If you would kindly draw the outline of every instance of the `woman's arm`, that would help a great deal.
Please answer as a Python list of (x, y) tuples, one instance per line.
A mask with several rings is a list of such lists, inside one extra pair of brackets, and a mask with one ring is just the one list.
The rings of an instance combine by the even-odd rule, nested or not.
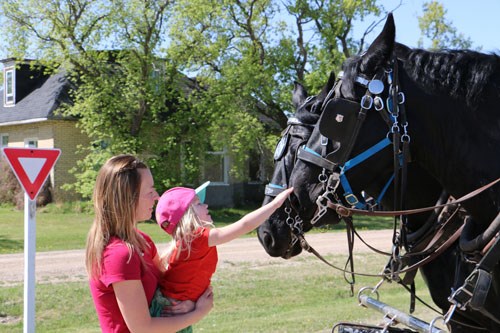
[(278, 208), (283, 204), (293, 190), (293, 188), (289, 188), (276, 196), (273, 201), (246, 215), (243, 218), (232, 224), (221, 228), (215, 228), (210, 230), (208, 242), (209, 242), (209, 246), (216, 246), (230, 241), (255, 229), (261, 224)]
[(140, 280), (127, 280), (112, 284), (120, 310), (128, 327), (131, 332), (136, 333), (144, 332), (151, 333), (159, 332), (163, 333), (176, 332), (201, 320), (213, 307), (213, 294), (210, 286), (202, 295), (196, 303), (195, 309), (188, 313), (182, 315), (171, 317), (164, 317), (152, 318), (150, 315), (147, 301), (142, 284)]

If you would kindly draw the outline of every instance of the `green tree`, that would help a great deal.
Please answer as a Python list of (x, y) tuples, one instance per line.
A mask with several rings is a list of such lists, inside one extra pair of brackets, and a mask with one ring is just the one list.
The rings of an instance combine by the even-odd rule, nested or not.
[(27, 54), (34, 56), (50, 70), (66, 69), (75, 84), (72, 93), (74, 105), (66, 106), (63, 114), (78, 117), (80, 129), (90, 137), (91, 145), (80, 148), (86, 152), (86, 157), (74, 171), (78, 181), (73, 187), (86, 197), (90, 196), (97, 169), (109, 156), (119, 153), (130, 153), (139, 154), (147, 158), (160, 155), (162, 148), (155, 144), (156, 136), (164, 135), (162, 123), (172, 109), (185, 107), (182, 101), (185, 92), (173, 83), (179, 81), (179, 75), (174, 69), (165, 65), (165, 61), (160, 61), (159, 48), (166, 34), (165, 26), (168, 10), (172, 3), (168, 0), (157, 1), (127, 0), (94, 1), (90, 0), (44, 2), (28, 0), (7, 0), (2, 3), (2, 9), (11, 24), (4, 26), (4, 36), (9, 36), (9, 52), (13, 57), (24, 58)]
[[(183, 65), (183, 71), (194, 73), (205, 90), (196, 96), (195, 103), (210, 120), (210, 135), (212, 145), (222, 149), (221, 144), (229, 146), (234, 163), (233, 176), (244, 177), (240, 172), (250, 148), (262, 151), (271, 149), (279, 133), (286, 125), (286, 113), (292, 111), (291, 94), (294, 79), (307, 84), (313, 94), (325, 83), (331, 70), (338, 69), (345, 57), (356, 51), (357, 44), (350, 36), (353, 20), (362, 19), (367, 13), (380, 13), (374, 1), (314, 1), (294, 0), (284, 1), (260, 0), (246, 1), (186, 0), (178, 1), (170, 33), (171, 43), (167, 52), (176, 64)], [(263, 116), (279, 126), (263, 126)]]
[(459, 33), (450, 21), (446, 19), (447, 10), (444, 7), (439, 1), (431, 1), (423, 3), (423, 16), (418, 17), (419, 27), (421, 31), (421, 37), (419, 41), (419, 47), (424, 47), (424, 39), (430, 40), (430, 45), (426, 48), (437, 50), (437, 49), (452, 48), (469, 48), (473, 45), (471, 39), (466, 37), (461, 33)]
[(269, 154), (287, 120), (286, 113), (292, 111), (291, 94), (294, 80), (302, 81), (311, 93), (318, 92), (332, 70), (337, 70), (346, 57), (363, 48), (363, 41), (352, 39), (352, 25), (370, 14), (380, 14), (383, 8), (374, 1), (348, 0), (320, 1), (290, 0), (175, 0), (62, 0), (47, 2), (28, 0), (6, 0), (1, 2), (1, 11), (8, 20), (2, 27), (11, 56), (40, 59), (50, 70), (66, 69), (75, 82), (73, 93), (74, 105), (67, 106), (64, 113), (79, 118), (79, 126), (91, 139), (91, 145), (82, 147), (87, 155), (75, 171), (79, 181), (74, 187), (89, 196), (97, 169), (109, 155), (126, 152), (142, 155), (148, 162), (163, 186), (200, 181), (204, 152), (208, 150), (227, 150), (233, 162), (233, 178), (243, 180), (248, 176), (244, 173), (250, 150)]

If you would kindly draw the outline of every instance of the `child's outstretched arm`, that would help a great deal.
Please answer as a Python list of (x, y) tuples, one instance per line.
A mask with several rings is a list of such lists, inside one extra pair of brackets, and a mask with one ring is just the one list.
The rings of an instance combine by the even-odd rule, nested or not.
[(263, 223), (266, 219), (270, 217), (275, 210), (280, 207), (293, 191), (293, 188), (289, 188), (276, 196), (274, 200), (252, 212), (249, 213), (239, 220), (230, 225), (220, 228), (215, 228), (210, 230), (209, 239), (209, 246), (216, 246), (230, 241), (253, 230)]

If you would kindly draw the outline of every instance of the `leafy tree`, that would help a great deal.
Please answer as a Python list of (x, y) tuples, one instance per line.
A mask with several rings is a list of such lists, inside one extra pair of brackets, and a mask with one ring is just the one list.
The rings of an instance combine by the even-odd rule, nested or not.
[(3, 11), (12, 24), (4, 27), (11, 43), (9, 53), (22, 59), (27, 54), (33, 55), (51, 70), (66, 69), (75, 84), (72, 94), (75, 105), (65, 107), (64, 114), (79, 118), (78, 127), (90, 137), (90, 145), (81, 147), (86, 153), (86, 157), (74, 171), (78, 181), (72, 186), (86, 197), (90, 196), (97, 170), (106, 158), (117, 153), (130, 153), (139, 154), (146, 157), (157, 156), (161, 147), (155, 144), (156, 135), (164, 135), (162, 128), (167, 115), (177, 108), (183, 109), (182, 98), (185, 93), (172, 83), (178, 80), (179, 74), (159, 59), (159, 47), (166, 35), (165, 26), (170, 0), (155, 1), (127, 0), (91, 1), (93, 0), (43, 2), (28, 0), (7, 0), (1, 3)]
[(3, 0), (0, 5), (1, 11), (10, 22), (2, 26), (4, 36), (8, 38), (9, 54), (15, 57), (29, 57), (39, 59), (51, 70), (66, 69), (71, 77), (75, 88), (72, 93), (74, 104), (66, 107), (63, 113), (79, 118), (79, 126), (91, 139), (90, 145), (81, 147), (87, 156), (75, 170), (78, 180), (73, 186), (86, 196), (90, 195), (98, 168), (110, 155), (127, 152), (141, 155), (149, 164), (163, 187), (184, 183), (195, 183), (201, 179), (204, 154), (207, 150), (227, 150), (233, 162), (232, 177), (244, 181), (250, 151), (269, 155), (281, 130), (286, 126), (288, 112), (293, 112), (290, 99), (294, 80), (300, 80), (312, 94), (320, 90), (332, 70), (337, 71), (345, 58), (364, 48), (364, 38), (356, 41), (352, 36), (352, 25), (370, 15), (380, 15), (385, 9), (374, 0), (282, 0), (62, 0), (46, 2), (31, 0)]
[(469, 48), (473, 45), (471, 39), (458, 32), (451, 22), (446, 19), (447, 11), (439, 1), (432, 1), (423, 3), (423, 16), (418, 17), (419, 25), (421, 32), (421, 37), (419, 41), (419, 47), (424, 47), (424, 37), (430, 41), (429, 49), (460, 48)]
[[(313, 94), (325, 83), (330, 72), (338, 68), (346, 56), (355, 50), (356, 44), (349, 36), (353, 20), (362, 18), (369, 13), (379, 13), (374, 1), (316, 1), (292, 0), (283, 2), (267, 0), (239, 1), (185, 0), (178, 2), (171, 23), (171, 43), (167, 51), (169, 59), (183, 65), (182, 70), (194, 73), (204, 89), (193, 102), (210, 117), (210, 135), (212, 146), (222, 149), (221, 144), (229, 146), (234, 164), (233, 176), (244, 177), (241, 173), (250, 148), (262, 151), (272, 149), (278, 134), (286, 125), (286, 113), (294, 111), (291, 105), (291, 93), (294, 79), (309, 85)], [(262, 122), (263, 115), (272, 122)], [(291, 17), (291, 21), (282, 18)], [(346, 17), (349, 21), (344, 23)]]

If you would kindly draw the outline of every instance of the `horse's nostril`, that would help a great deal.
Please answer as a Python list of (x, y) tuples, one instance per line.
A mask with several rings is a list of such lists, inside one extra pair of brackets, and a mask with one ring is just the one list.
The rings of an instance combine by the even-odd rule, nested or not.
[(274, 238), (269, 233), (265, 232), (264, 232), (262, 241), (266, 248), (269, 248), (267, 249), (274, 247)]

